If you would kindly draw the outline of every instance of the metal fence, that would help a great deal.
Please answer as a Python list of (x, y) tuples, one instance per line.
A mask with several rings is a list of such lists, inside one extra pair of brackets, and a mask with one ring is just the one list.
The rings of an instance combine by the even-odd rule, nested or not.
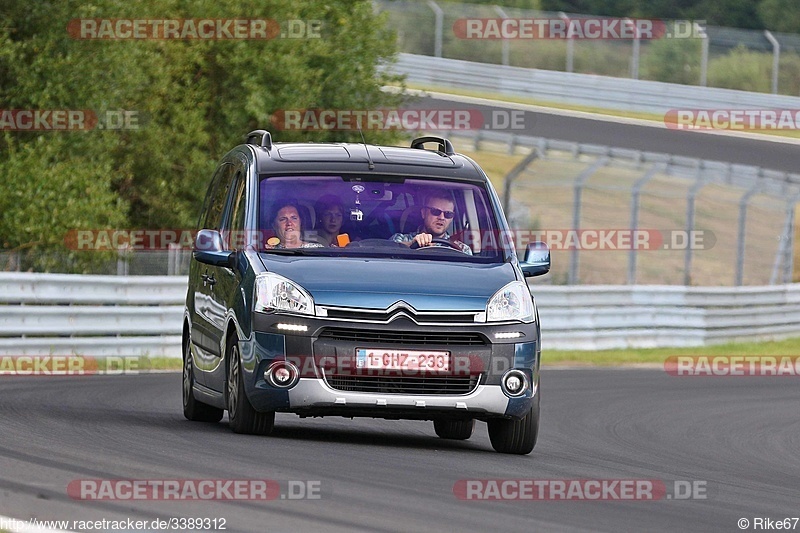
[(598, 108), (658, 114), (665, 114), (671, 110), (684, 109), (762, 109), (769, 108), (795, 110), (800, 108), (800, 97), (706, 87), (699, 87), (654, 81), (638, 80), (505, 66), (410, 54), (400, 54), (398, 61), (390, 67), (393, 72), (405, 75), (408, 82), (432, 89), (440, 87), (511, 96), (528, 99)]
[[(534, 286), (532, 290), (539, 308), (542, 327), (542, 341), (547, 350), (677, 346), (696, 346), (741, 340), (749, 341), (797, 336), (800, 332), (800, 284), (766, 287), (605, 286)], [(51, 355), (180, 357), (182, 316), (187, 286), (187, 277), (88, 276), (51, 274), (0, 273), (0, 356), (46, 356)]]
[(517, 166), (495, 185), (501, 192), (509, 222), (515, 233), (520, 254), (528, 240), (543, 239), (552, 247), (552, 271), (542, 281), (554, 284), (645, 284), (711, 286), (768, 285), (791, 283), (794, 273), (795, 210), (800, 197), (800, 175), (756, 167), (603, 146), (485, 131), (471, 132), (437, 132), (455, 139), (462, 136), (459, 147), (513, 155), (519, 160)]
[[(386, 13), (389, 27), (397, 33), (400, 52), (523, 67), (706, 86), (715, 86), (794, 95), (800, 93), (800, 35), (711, 26), (702, 21), (664, 21), (678, 36), (686, 34), (688, 38), (595, 40), (563, 39), (463, 39), (455, 33), (454, 26), (460, 19), (550, 19), (575, 20), (589, 17), (579, 14), (525, 10), (497, 6), (420, 0), (373, 0), (376, 11)], [(752, 71), (739, 78), (733, 72), (729, 65), (741, 62), (743, 50), (753, 53), (745, 59)]]
[(144, 276), (188, 275), (191, 251), (175, 245), (170, 245), (168, 250), (134, 250), (122, 248), (115, 252), (98, 252), (93, 250), (79, 251), (51, 251), (25, 250), (0, 252), (0, 271), (17, 272), (79, 273), (97, 275)]

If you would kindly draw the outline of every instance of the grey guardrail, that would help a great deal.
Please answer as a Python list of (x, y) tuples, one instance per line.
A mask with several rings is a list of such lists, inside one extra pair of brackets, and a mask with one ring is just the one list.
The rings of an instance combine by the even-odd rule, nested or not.
[(181, 357), (181, 325), (188, 278), (176, 276), (106, 276), (23, 273), (0, 273), (0, 356), (31, 355), (140, 356)]
[(786, 96), (707, 87), (691, 86), (651, 81), (506, 66), (402, 53), (391, 69), (394, 73), (406, 75), (408, 82), (433, 89), (442, 87), (521, 97), (551, 102), (659, 114), (674, 109), (800, 109), (800, 97)]
[(700, 346), (737, 341), (751, 341), (800, 336), (800, 284), (749, 287), (637, 286), (533, 286), (532, 290), (539, 308), (542, 331), (542, 344), (549, 349), (584, 349), (589, 350), (614, 348)]
[[(752, 340), (800, 335), (800, 284), (762, 287), (608, 286), (532, 286), (542, 322), (543, 345), (550, 349), (588, 349), (673, 346), (698, 346), (742, 339)], [(14, 273), (0, 273), (0, 356), (28, 355), (145, 356), (181, 357), (181, 323), (187, 281), (185, 277), (136, 277)]]

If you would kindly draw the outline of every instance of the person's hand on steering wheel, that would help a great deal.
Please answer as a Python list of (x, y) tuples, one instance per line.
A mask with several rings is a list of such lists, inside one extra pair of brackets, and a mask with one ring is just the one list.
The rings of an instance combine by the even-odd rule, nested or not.
[(410, 246), (413, 249), (429, 246), (431, 245), (434, 239), (433, 235), (429, 233), (422, 232), (413, 237)]
[[(444, 245), (452, 249), (465, 253), (460, 243), (451, 241), (444, 238), (437, 238), (427, 233), (420, 233), (414, 237), (410, 244), (410, 249), (418, 249), (424, 247), (428, 247), (436, 245)], [(428, 244), (419, 244), (422, 242), (426, 243)]]

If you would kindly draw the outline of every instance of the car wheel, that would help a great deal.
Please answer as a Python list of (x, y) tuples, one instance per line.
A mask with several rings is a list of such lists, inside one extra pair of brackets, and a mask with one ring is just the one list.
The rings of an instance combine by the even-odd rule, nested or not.
[(229, 423), (232, 430), (237, 433), (267, 435), (273, 430), (275, 412), (258, 412), (251, 405), (245, 393), (244, 382), (238, 345), (235, 337), (231, 337), (228, 343), (227, 351), (228, 361), (227, 400)]
[(539, 393), (537, 392), (536, 400), (527, 415), (520, 420), (506, 419), (491, 419), (487, 421), (489, 437), (493, 448), (498, 452), (512, 454), (529, 454), (535, 446), (537, 440), (539, 425)]
[(201, 402), (195, 399), (193, 391), (194, 380), (193, 363), (193, 359), (189, 350), (189, 341), (187, 337), (184, 347), (184, 359), (182, 385), (183, 407), (184, 417), (191, 421), (214, 422), (218, 422), (223, 418), (224, 410)]
[(444, 439), (461, 440), (465, 440), (470, 438), (473, 432), (475, 426), (475, 422), (474, 418), (469, 420), (434, 420), (434, 429), (437, 436)]

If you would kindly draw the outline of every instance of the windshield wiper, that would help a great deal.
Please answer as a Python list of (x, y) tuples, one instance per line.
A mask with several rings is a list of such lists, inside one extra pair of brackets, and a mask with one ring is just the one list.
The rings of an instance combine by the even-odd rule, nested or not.
[(298, 248), (268, 248), (266, 249), (260, 250), (260, 253), (271, 253), (283, 255), (307, 255), (306, 250), (308, 249)]

